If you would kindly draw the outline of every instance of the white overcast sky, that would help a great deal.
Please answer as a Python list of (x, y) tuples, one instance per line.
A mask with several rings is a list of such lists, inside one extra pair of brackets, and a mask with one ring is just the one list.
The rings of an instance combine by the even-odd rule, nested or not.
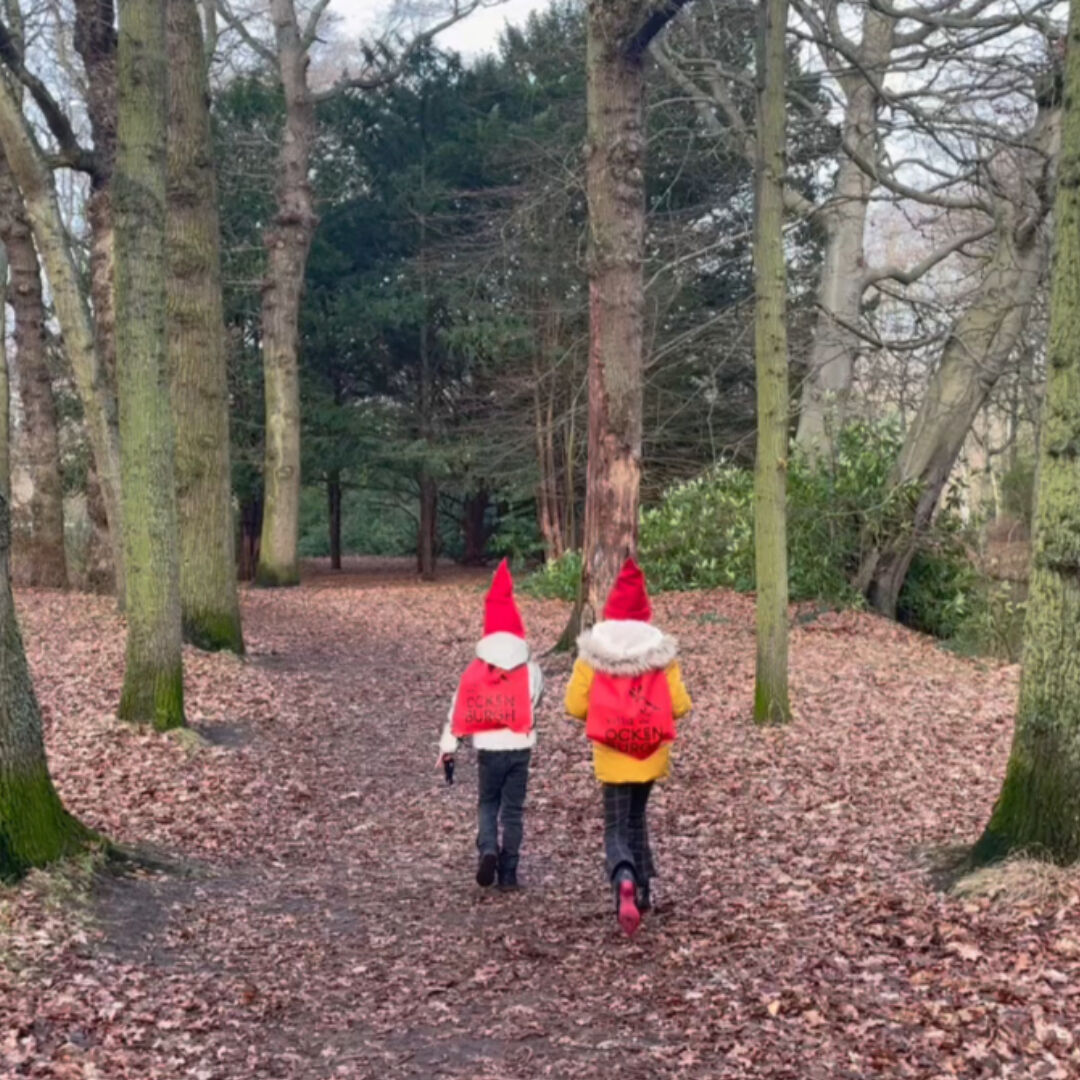
[[(479, 10), (460, 23), (441, 34), (438, 40), (444, 46), (468, 55), (485, 52), (494, 47), (503, 28), (507, 22), (514, 24), (523, 22), (530, 11), (546, 6), (543, 0), (507, 0), (503, 4)], [(377, 28), (391, 4), (385, 0), (333, 0), (329, 9), (344, 20), (343, 29), (348, 33), (361, 34)]]

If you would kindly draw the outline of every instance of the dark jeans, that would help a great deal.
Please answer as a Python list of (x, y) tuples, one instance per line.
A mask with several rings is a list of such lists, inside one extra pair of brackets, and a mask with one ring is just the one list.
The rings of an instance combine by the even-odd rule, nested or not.
[[(503, 875), (516, 872), (523, 833), (524, 808), (527, 786), (531, 749), (504, 751), (477, 751), (479, 792), (477, 848), (481, 854), (497, 854), (499, 858), (499, 874)], [(498, 826), (501, 817), (502, 842), (500, 847)]]
[(657, 874), (649, 842), (646, 815), (647, 804), (653, 781), (639, 783), (603, 784), (606, 866), (609, 877), (612, 881), (620, 868), (627, 867), (633, 870), (638, 886), (644, 886)]

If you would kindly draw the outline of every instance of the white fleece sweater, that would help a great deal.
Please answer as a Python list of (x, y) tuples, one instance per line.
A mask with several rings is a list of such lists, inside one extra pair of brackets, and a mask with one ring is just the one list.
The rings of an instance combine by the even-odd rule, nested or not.
[[(542, 697), (544, 686), (542, 670), (532, 657), (527, 642), (510, 633), (498, 632), (484, 637), (476, 644), (476, 656), (487, 663), (508, 671), (528, 663), (530, 693), (533, 707), (533, 726), (526, 735), (504, 729), (471, 735), (475, 749), (489, 751), (506, 751), (532, 748), (536, 743), (536, 710)], [(440, 738), (439, 751), (443, 754), (453, 754), (458, 750), (460, 740), (450, 731), (457, 698), (456, 690)]]

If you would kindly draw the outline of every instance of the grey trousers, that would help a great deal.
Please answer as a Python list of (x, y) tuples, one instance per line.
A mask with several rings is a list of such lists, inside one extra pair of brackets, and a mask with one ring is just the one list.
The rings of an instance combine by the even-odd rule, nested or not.
[[(504, 751), (477, 751), (479, 792), (477, 849), (482, 854), (498, 854), (500, 873), (516, 871), (523, 834), (523, 822), (531, 749)], [(500, 818), (502, 827), (501, 845), (499, 841)]]
[(611, 880), (623, 866), (632, 869), (638, 885), (646, 885), (657, 873), (648, 837), (646, 810), (653, 781), (639, 783), (603, 784), (605, 827), (606, 870)]

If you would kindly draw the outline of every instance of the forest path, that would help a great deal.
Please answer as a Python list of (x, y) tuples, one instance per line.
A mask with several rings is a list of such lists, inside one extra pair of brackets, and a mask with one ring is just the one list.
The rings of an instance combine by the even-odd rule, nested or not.
[[(249, 660), (189, 655), (189, 718), (205, 744), (132, 733), (108, 718), (123, 658), (116, 618), (104, 604), (56, 594), (24, 594), (20, 601), (39, 688), (45, 684), (51, 755), (63, 795), (84, 819), (130, 843), (152, 842), (192, 870), (106, 880), (98, 892), (98, 924), (81, 935), (47, 920), (27, 890), (10, 920), (26, 939), (18, 981), (0, 985), (0, 1020), (7, 1020), (9, 1075), (195, 1080), (377, 1078), (782, 1078), (1078, 1075), (1080, 1002), (1061, 988), (1080, 985), (1080, 931), (1073, 911), (999, 909), (940, 896), (911, 850), (975, 835), (995, 792), (1007, 752), (1015, 670), (980, 668), (894, 626), (860, 615), (830, 615), (798, 625), (793, 635), (793, 683), (800, 721), (788, 731), (757, 731), (747, 722), (752, 676), (752, 603), (727, 593), (660, 597), (656, 618), (681, 638), (686, 679), (698, 707), (682, 733), (673, 779), (656, 792), (653, 823), (661, 869), (660, 907), (631, 942), (618, 935), (602, 879), (599, 798), (581, 728), (560, 716), (568, 659), (545, 657), (548, 686), (528, 799), (521, 893), (482, 892), (474, 884), (475, 769), (466, 751), (451, 789), (435, 769), (437, 730), (479, 630), (486, 574), (456, 573), (452, 581), (423, 586), (390, 564), (365, 564), (340, 577), (318, 572), (299, 590), (244, 593)], [(543, 652), (561, 631), (562, 605), (523, 601), (531, 641)], [(33, 646), (59, 620), (67, 632), (56, 648)]]

